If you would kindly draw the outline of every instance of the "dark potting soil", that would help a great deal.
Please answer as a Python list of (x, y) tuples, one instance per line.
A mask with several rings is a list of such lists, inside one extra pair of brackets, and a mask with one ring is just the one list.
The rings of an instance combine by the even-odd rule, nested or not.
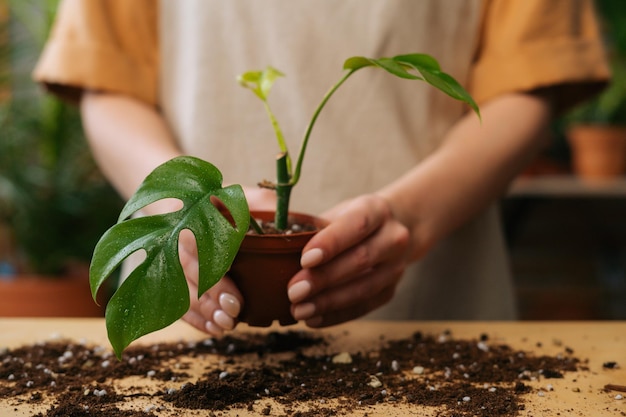
[[(287, 235), (295, 233), (310, 232), (317, 230), (314, 224), (303, 224), (294, 222), (290, 219), (286, 230), (281, 230), (277, 229), (274, 221), (264, 221), (261, 219), (255, 219), (264, 234), (272, 235), (276, 235), (285, 234)], [(250, 234), (257, 234), (251, 226), (248, 232)]]
[[(536, 391), (528, 382), (537, 379), (562, 378), (565, 373), (586, 370), (585, 363), (575, 357), (570, 349), (557, 356), (538, 356), (490, 341), (486, 334), (472, 340), (457, 340), (451, 334), (429, 335), (417, 333), (405, 339), (382, 342), (379, 348), (355, 352), (332, 352), (327, 349), (326, 341), (315, 332), (287, 331), (233, 336), (188, 343), (184, 342), (132, 347), (126, 350), (121, 361), (117, 360), (108, 348), (70, 341), (53, 341), (0, 351), (0, 399), (10, 399), (15, 404), (46, 404), (46, 411), (36, 413), (35, 417), (156, 416), (169, 412), (182, 415), (193, 410), (212, 410), (201, 415), (219, 415), (220, 410), (236, 409), (253, 411), (259, 415), (299, 417), (344, 415), (355, 411), (366, 417), (368, 406), (380, 403), (433, 407), (441, 417), (462, 416), (517, 416), (524, 407), (524, 396)], [(119, 390), (118, 382), (132, 377), (151, 382), (150, 388), (134, 381), (130, 390)], [(155, 405), (131, 411), (128, 405), (134, 398), (142, 398)], [(192, 365), (207, 362), (200, 378), (189, 375)], [(260, 400), (272, 398), (274, 406)]]

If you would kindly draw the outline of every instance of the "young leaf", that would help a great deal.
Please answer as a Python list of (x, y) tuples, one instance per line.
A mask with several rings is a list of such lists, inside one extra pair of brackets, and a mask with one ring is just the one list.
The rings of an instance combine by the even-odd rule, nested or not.
[(280, 152), (286, 154), (286, 161), (289, 174), (291, 176), (291, 161), (285, 139), (279, 124), (269, 104), (268, 99), (271, 88), (276, 80), (285, 74), (274, 68), (269, 65), (264, 71), (249, 71), (242, 74), (237, 77), (240, 85), (251, 90), (255, 95), (261, 99), (264, 105), (266, 112), (270, 119), (279, 146)]
[[(401, 55), (391, 58), (385, 58), (375, 59), (358, 56), (348, 58), (344, 63), (343, 69), (347, 71), (343, 76), (325, 95), (315, 111), (305, 131), (295, 168), (290, 184), (293, 186), (297, 184), (300, 178), (304, 158), (312, 130), (319, 115), (326, 104), (342, 84), (358, 70), (367, 67), (376, 66), (398, 77), (413, 80), (422, 80), (437, 88), (452, 97), (468, 104), (474, 111), (480, 120), (480, 112), (477, 105), (469, 94), (454, 78), (440, 70), (439, 63), (431, 55), (414, 53), (414, 54)], [(410, 72), (409, 69), (421, 73), (421, 77)]]
[[(96, 246), (90, 268), (90, 284), (94, 300), (99, 288), (111, 273), (131, 254), (139, 250), (145, 250), (145, 259), (124, 281), (107, 304), (106, 319), (109, 338), (118, 357), (131, 342), (144, 335), (167, 326), (182, 317), (189, 307), (189, 292), (178, 255), (178, 241), (180, 232), (185, 229), (191, 230), (195, 237), (198, 251), (199, 271), (198, 297), (210, 288), (228, 271), (249, 226), (249, 211), (242, 188), (237, 185), (222, 188), (222, 176), (218, 169), (209, 163), (197, 158), (185, 156), (175, 158), (156, 168), (145, 180), (124, 208), (118, 222), (105, 233)], [(174, 212), (152, 216), (127, 219), (130, 215), (151, 203), (164, 198), (175, 198), (183, 201), (183, 208)], [(215, 198), (222, 202), (232, 217), (235, 227), (229, 221), (211, 201)]]
[[(352, 72), (368, 66), (376, 66), (385, 70), (392, 74), (402, 78), (419, 80), (423, 80), (453, 98), (464, 102), (469, 105), (480, 119), (480, 112), (478, 106), (470, 95), (453, 77), (446, 73), (441, 71), (439, 64), (432, 56), (425, 54), (408, 54), (387, 58), (374, 59), (363, 57), (352, 57), (345, 61), (343, 68)], [(408, 71), (413, 70), (422, 76), (418, 76)]]
[(253, 91), (261, 100), (266, 101), (269, 95), (271, 88), (278, 77), (285, 76), (280, 71), (270, 66), (268, 66), (264, 71), (250, 71), (243, 74), (238, 77), (238, 80), (241, 85)]

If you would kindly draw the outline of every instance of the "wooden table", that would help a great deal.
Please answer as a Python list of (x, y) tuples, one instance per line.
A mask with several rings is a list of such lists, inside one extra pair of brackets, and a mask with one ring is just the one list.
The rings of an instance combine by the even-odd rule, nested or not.
[[(338, 351), (356, 351), (380, 344), (382, 335), (386, 340), (408, 336), (417, 331), (427, 334), (440, 334), (448, 330), (457, 339), (475, 339), (482, 334), (488, 334), (490, 343), (504, 343), (514, 348), (543, 355), (558, 355), (567, 348), (573, 350), (575, 356), (583, 360), (588, 360), (588, 371), (569, 373), (562, 379), (549, 380), (553, 389), (526, 395), (524, 401), (527, 408), (520, 412), (520, 416), (626, 416), (626, 408), (626, 393), (604, 389), (607, 384), (626, 385), (626, 322), (373, 322), (358, 321), (320, 331)], [(0, 319), (0, 350), (62, 337), (108, 346), (103, 319)], [(151, 343), (167, 341), (198, 340), (207, 336), (192, 329), (184, 323), (176, 323), (168, 328), (140, 339), (139, 343)], [(382, 405), (354, 412), (357, 416), (422, 415), (437, 415), (431, 410), (424, 410), (411, 406), (395, 406), (391, 408)], [(17, 404), (10, 398), (0, 398), (0, 416), (29, 416), (42, 409), (26, 404)], [(219, 411), (221, 416), (240, 416), (261, 415), (259, 411), (239, 410)], [(276, 328), (262, 329), (240, 326), (237, 332), (276, 330)], [(604, 365), (608, 362), (618, 362), (617, 369), (607, 369)], [(544, 380), (534, 382), (538, 389), (548, 383)], [(165, 411), (154, 415), (169, 416)], [(190, 415), (206, 415), (195, 411)], [(275, 408), (276, 415), (283, 415)], [(288, 329), (299, 329), (298, 325)]]

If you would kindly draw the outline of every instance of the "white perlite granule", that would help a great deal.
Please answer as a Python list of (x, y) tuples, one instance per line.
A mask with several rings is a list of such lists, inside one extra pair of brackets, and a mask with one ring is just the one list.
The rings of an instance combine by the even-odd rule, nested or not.
[(332, 363), (347, 364), (348, 364), (352, 363), (352, 359), (351, 355), (347, 352), (343, 352), (336, 355), (332, 358)]

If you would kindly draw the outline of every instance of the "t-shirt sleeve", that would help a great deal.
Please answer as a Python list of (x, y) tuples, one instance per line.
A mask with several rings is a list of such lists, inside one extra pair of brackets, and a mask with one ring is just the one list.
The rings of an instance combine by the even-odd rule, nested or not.
[(157, 0), (63, 0), (59, 7), (50, 35), (34, 70), (33, 77), (35, 81), (41, 83), (50, 91), (68, 100), (77, 101), (85, 90), (106, 91), (128, 95), (152, 105), (156, 105), (157, 97), (158, 50), (157, 9)]
[(503, 93), (538, 90), (550, 88), (558, 110), (562, 110), (587, 98), (605, 86), (610, 77), (610, 73), (598, 20), (592, 0), (485, 0), (478, 45), (470, 78), (470, 91), (478, 103), (483, 103)]

